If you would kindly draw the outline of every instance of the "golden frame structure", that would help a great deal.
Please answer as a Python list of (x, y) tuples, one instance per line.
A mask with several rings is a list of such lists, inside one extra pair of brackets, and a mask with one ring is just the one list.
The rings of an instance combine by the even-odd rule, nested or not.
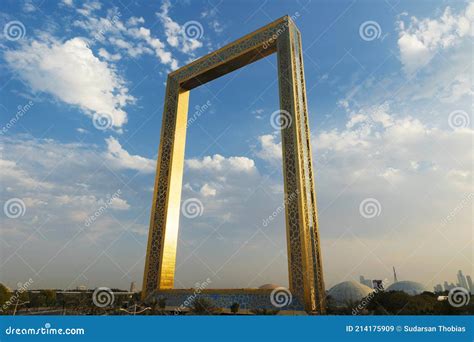
[(304, 310), (321, 314), (325, 314), (325, 294), (316, 207), (316, 200), (312, 168), (311, 147), (300, 32), (289, 16), (285, 16), (173, 72), (168, 75), (151, 216), (142, 294), (144, 299), (156, 291), (173, 290), (179, 222), (188, 107), (189, 91), (194, 88), (276, 52), (278, 63), (279, 91), (281, 115), (286, 115), (286, 118), (280, 118), (282, 140), (284, 187), (289, 278), (289, 290), (304, 306)]

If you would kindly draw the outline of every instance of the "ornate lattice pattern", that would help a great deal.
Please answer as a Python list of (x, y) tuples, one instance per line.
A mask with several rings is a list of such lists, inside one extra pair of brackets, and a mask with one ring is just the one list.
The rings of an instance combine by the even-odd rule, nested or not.
[[(164, 268), (164, 244), (167, 228), (167, 217), (170, 204), (170, 179), (178, 174), (182, 178), (182, 169), (172, 169), (173, 158), (184, 158), (184, 151), (176, 149), (174, 145), (184, 142), (185, 128), (177, 128), (177, 115), (187, 115), (179, 112), (180, 93), (189, 90), (181, 87), (183, 83), (197, 78), (205, 73), (212, 73), (215, 69), (224, 65), (231, 70), (241, 66), (237, 60), (246, 54), (255, 53), (252, 61), (276, 51), (278, 56), (278, 68), (280, 103), (281, 110), (290, 114), (292, 124), (287, 127), (282, 127), (283, 165), (286, 206), (286, 223), (290, 290), (297, 303), (303, 303), (306, 310), (324, 313), (324, 286), (320, 250), (313, 176), (312, 171), (311, 150), (300, 34), (290, 17), (286, 16), (170, 74), (168, 78), (159, 152), (145, 269), (143, 291), (145, 297), (163, 289), (163, 276), (166, 280), (167, 288), (172, 287), (174, 274), (165, 274)], [(173, 198), (179, 202), (179, 196)]]

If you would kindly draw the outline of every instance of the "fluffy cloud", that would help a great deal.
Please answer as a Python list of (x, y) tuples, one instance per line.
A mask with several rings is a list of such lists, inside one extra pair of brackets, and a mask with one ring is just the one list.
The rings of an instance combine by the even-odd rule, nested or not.
[(137, 170), (141, 172), (148, 173), (154, 172), (156, 161), (149, 159), (136, 155), (132, 155), (122, 147), (118, 140), (113, 137), (106, 138), (107, 146), (106, 158), (112, 163), (110, 164), (119, 169), (130, 169)]
[(99, 286), (104, 280), (104, 274), (113, 268), (114, 282), (125, 289), (134, 280), (141, 277), (143, 270), (141, 263), (146, 246), (146, 236), (148, 228), (149, 211), (142, 208), (149, 208), (152, 194), (143, 189), (154, 181), (152, 177), (143, 181), (148, 176), (124, 178), (103, 159), (102, 152), (98, 146), (88, 144), (60, 143), (51, 139), (36, 139), (25, 136), (13, 138), (0, 137), (0, 144), (3, 148), (0, 162), (2, 173), (0, 188), (2, 195), (2, 207), (9, 198), (18, 198), (24, 202), (26, 209), (23, 216), (13, 219), (2, 215), (0, 219), (0, 273), (9, 286), (14, 287), (18, 279), (34, 278), (36, 287), (56, 287), (71, 288), (84, 282), (92, 287)]
[(208, 184), (206, 183), (201, 187), (200, 192), (200, 194), (205, 197), (214, 196), (216, 196), (217, 192), (217, 190)]
[[(33, 219), (42, 222), (50, 220), (50, 229), (62, 229), (61, 225), (67, 222), (71, 230), (73, 225), (83, 226), (85, 219), (92, 214), (102, 206), (113, 210), (123, 211), (132, 208), (126, 198), (132, 195), (126, 183), (122, 183), (119, 179), (112, 177), (108, 169), (113, 169), (114, 165), (105, 164), (100, 151), (96, 146), (84, 144), (62, 144), (52, 140), (35, 139), (26, 137), (16, 138), (2, 138), (1, 142), (4, 148), (0, 162), (2, 169), (2, 181), (1, 189), (6, 198), (20, 197), (25, 203), (29, 213), (24, 218), (23, 222), (5, 221), (5, 232), (14, 232), (9, 228), (16, 227), (16, 234), (28, 234), (28, 230), (34, 222), (29, 220)], [(91, 228), (101, 235), (110, 233), (109, 227), (98, 225)]]
[(464, 12), (457, 15), (452, 13), (451, 7), (447, 7), (443, 13), (439, 18), (435, 19), (426, 18), (421, 20), (412, 16), (408, 24), (402, 21), (399, 22), (399, 37), (398, 44), (400, 52), (400, 56), (406, 73), (410, 74), (416, 71), (420, 68), (428, 64), (437, 52), (450, 48), (457, 45), (463, 37), (470, 35), (472, 22), (474, 21), (474, 3), (470, 2)]
[(282, 147), (281, 142), (277, 142), (278, 138), (278, 134), (274, 133), (275, 134), (270, 134), (259, 136), (258, 140), (260, 144), (260, 149), (256, 151), (256, 156), (266, 161), (271, 163), (272, 165), (277, 167), (281, 167), (282, 155)]
[(91, 115), (95, 113), (111, 115), (114, 127), (122, 127), (127, 121), (127, 114), (123, 108), (135, 100), (128, 92), (125, 82), (107, 63), (98, 59), (89, 48), (84, 40), (80, 38), (73, 38), (63, 43), (54, 40), (46, 41), (33, 41), (20, 47), (16, 50), (9, 50), (5, 52), (5, 59), (9, 66), (13, 70), (36, 92), (45, 92), (66, 103), (80, 107), (86, 114)]
[(221, 171), (232, 172), (236, 172), (253, 173), (257, 171), (253, 160), (246, 157), (242, 157), (236, 156), (227, 158), (217, 154), (213, 155), (215, 156), (206, 156), (201, 159), (190, 159), (185, 161), (186, 166), (190, 169), (199, 170)]
[[(192, 55), (195, 50), (203, 46), (202, 42), (195, 38), (185, 32), (186, 27), (180, 25), (176, 22), (170, 17), (169, 12), (171, 5), (170, 0), (166, 0), (162, 2), (161, 11), (156, 14), (160, 19), (165, 29), (165, 33), (167, 38), (167, 41), (172, 47), (177, 48), (183, 53)], [(203, 27), (196, 27), (200, 31)]]
[[(73, 25), (81, 28), (90, 34), (91, 38), (89, 43), (94, 44), (98, 42), (105, 44), (108, 41), (114, 48), (127, 54), (134, 59), (144, 54), (154, 54), (162, 64), (167, 65), (173, 70), (178, 67), (178, 62), (166, 48), (165, 44), (158, 38), (152, 35), (151, 30), (141, 25), (145, 23), (143, 17), (131, 17), (125, 22), (121, 21), (122, 14), (115, 8), (107, 11), (107, 16), (103, 17), (92, 15), (88, 15), (78, 20), (74, 21)], [(112, 54), (113, 57), (118, 54)]]

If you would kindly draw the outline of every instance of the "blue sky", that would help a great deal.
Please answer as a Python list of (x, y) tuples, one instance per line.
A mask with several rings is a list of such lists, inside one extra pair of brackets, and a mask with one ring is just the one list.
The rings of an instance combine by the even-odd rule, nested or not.
[[(0, 185), (3, 210), (0, 237), (0, 280), (11, 287), (32, 277), (35, 287), (105, 286), (127, 288), (131, 281), (141, 284), (167, 73), (288, 13), (302, 33), (306, 82), (314, 158), (324, 265), (327, 286), (363, 275), (370, 278), (391, 279), (391, 265), (397, 266), (399, 278), (419, 281), (429, 287), (446, 279), (453, 281), (458, 268), (472, 274), (472, 51), (474, 4), (466, 1), (261, 1), (183, 1), (175, 2), (117, 1), (4, 1), (0, 6), (1, 46), (0, 131), (2, 176)], [(271, 56), (191, 91), (189, 117), (196, 118), (188, 127), (182, 200), (196, 199), (201, 211), (198, 217), (181, 216), (176, 287), (189, 287), (210, 277), (213, 287), (256, 287), (268, 282), (287, 285), (286, 241), (284, 227), (280, 136), (271, 123), (271, 114), (278, 110), (278, 88), (275, 56)], [(88, 223), (87, 218), (97, 212), (98, 219)], [(265, 219), (273, 215), (275, 219), (264, 225)]]

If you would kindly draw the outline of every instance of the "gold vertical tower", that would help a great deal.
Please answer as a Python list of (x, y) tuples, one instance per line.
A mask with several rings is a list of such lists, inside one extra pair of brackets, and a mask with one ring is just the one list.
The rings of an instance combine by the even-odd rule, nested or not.
[(279, 95), (280, 99), (282, 144), (288, 257), (289, 277), (289, 290), (304, 306), (304, 310), (321, 314), (325, 313), (325, 294), (318, 227), (311, 152), (311, 148), (301, 42), (301, 35), (290, 17), (285, 16), (260, 29), (169, 74), (167, 83), (150, 225), (142, 294), (144, 299), (155, 291), (165, 291), (173, 288), (180, 209), (180, 203), (184, 158), (189, 91), (194, 88), (276, 52), (278, 61)]

